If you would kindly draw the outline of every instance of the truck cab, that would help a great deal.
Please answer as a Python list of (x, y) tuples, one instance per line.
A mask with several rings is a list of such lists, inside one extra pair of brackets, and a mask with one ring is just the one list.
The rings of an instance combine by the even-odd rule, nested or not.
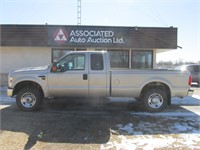
[(109, 95), (110, 91), (109, 86), (110, 82), (109, 79), (110, 69), (109, 62), (108, 64), (109, 58), (108, 53), (104, 52), (70, 52), (65, 57), (61, 58), (58, 62), (54, 63), (48, 75), (48, 87), (49, 91), (48, 95), (56, 97), (75, 97), (73, 96), (80, 97), (87, 97), (92, 96), (105, 97)]

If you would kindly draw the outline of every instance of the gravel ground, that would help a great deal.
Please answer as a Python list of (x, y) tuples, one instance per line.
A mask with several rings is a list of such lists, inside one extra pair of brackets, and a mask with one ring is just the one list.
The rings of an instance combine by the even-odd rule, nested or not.
[(114, 149), (123, 150), (145, 149), (149, 150), (154, 149), (200, 149), (200, 88), (194, 88), (195, 90), (193, 97), (186, 97), (182, 100), (174, 97), (172, 101), (173, 105), (160, 113), (149, 113), (143, 112), (140, 104), (133, 102), (122, 103), (120, 102), (101, 104), (103, 103), (80, 103), (61, 101), (50, 101), (45, 103), (39, 111), (35, 112), (24, 112), (18, 109), (13, 99), (9, 98), (5, 95), (5, 89), (1, 89), (0, 104), (1, 116), (0, 150), (33, 149), (37, 150), (44, 149), (52, 150), (57, 149), (78, 149), (85, 150), (92, 149), (110, 150)]

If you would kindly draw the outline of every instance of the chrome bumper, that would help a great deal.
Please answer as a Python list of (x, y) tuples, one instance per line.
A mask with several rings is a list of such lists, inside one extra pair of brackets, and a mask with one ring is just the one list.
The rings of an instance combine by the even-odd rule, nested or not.
[(13, 95), (13, 89), (9, 89), (8, 87), (7, 92), (7, 96), (12, 97)]
[(189, 89), (187, 95), (188, 96), (192, 96), (194, 92), (194, 90)]

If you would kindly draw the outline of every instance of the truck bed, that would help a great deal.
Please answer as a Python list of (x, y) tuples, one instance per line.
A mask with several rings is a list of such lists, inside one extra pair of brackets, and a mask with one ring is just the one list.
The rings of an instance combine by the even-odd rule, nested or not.
[(167, 70), (154, 69), (136, 70), (131, 69), (129, 70), (111, 70), (111, 96), (115, 97), (116, 96), (123, 96), (138, 97), (142, 88), (147, 84), (149, 83), (156, 82), (161, 82), (165, 84), (171, 89), (175, 89), (176, 90), (172, 90), (172, 96), (174, 95), (179, 96), (181, 97), (186, 95), (187, 93), (181, 91), (187, 91), (188, 87), (188, 82), (187, 84), (188, 79), (188, 75), (186, 74), (181, 73), (181, 71)]

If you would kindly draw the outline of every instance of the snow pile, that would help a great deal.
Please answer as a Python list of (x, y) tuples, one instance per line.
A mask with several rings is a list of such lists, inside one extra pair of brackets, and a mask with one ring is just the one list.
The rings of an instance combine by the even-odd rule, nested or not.
[(121, 135), (117, 138), (121, 139), (119, 143), (115, 141), (113, 142), (109, 142), (109, 143), (105, 145), (101, 145), (101, 150), (111, 149), (122, 150), (133, 150), (137, 149), (152, 150), (155, 148), (159, 148), (166, 147), (177, 140), (170, 138), (167, 139), (167, 140), (160, 138), (156, 138), (150, 135), (142, 136), (143, 135), (135, 136), (131, 139), (124, 137), (126, 136)]
[(133, 128), (133, 124), (131, 123), (129, 123), (123, 127), (121, 124), (117, 125), (117, 128), (118, 126), (120, 131), (124, 131), (126, 133), (130, 134), (134, 134)]
[(120, 142), (115, 141), (113, 142), (108, 142), (107, 144), (101, 145), (101, 150), (107, 150), (111, 149), (122, 150), (133, 150), (140, 149), (147, 150), (162, 149), (160, 148), (166, 149), (164, 148), (172, 149), (176, 149), (180, 148), (185, 149), (185, 148), (194, 149), (198, 149), (200, 148), (199, 143), (197, 143), (200, 138), (200, 136), (183, 134), (181, 135), (177, 135), (176, 138), (171, 137), (174, 135), (166, 135), (162, 136), (150, 135), (138, 135), (131, 137), (133, 138), (128, 138), (122, 135), (121, 135), (118, 137), (120, 141)]
[[(156, 122), (158, 123), (146, 122), (132, 123), (128, 123), (124, 125), (120, 124), (116, 125), (116, 129), (115, 132), (119, 134), (114, 135), (112, 134), (109, 142), (101, 145), (101, 150), (107, 150), (111, 149), (122, 150), (132, 150), (139, 149), (150, 150), (163, 148), (174, 149), (200, 149), (200, 128), (199, 123), (200, 125), (200, 119), (194, 117), (192, 118), (182, 118), (182, 120), (180, 119), (177, 123), (177, 118), (170, 118), (172, 119), (167, 118), (161, 121)], [(185, 123), (184, 119), (186, 119)]]

